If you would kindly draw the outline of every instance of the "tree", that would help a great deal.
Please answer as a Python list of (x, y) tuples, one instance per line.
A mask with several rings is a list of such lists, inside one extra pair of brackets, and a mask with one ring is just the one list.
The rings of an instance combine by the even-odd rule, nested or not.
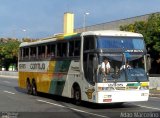
[(160, 14), (154, 14), (149, 17), (146, 29), (146, 42), (149, 46), (150, 44), (150, 47), (152, 50), (160, 53)]
[(6, 66), (4, 67), (8, 70), (10, 64), (17, 64), (18, 60), (18, 54), (19, 46), (20, 42), (18, 40), (14, 39), (9, 39), (6, 41), (5, 39), (5, 42), (0, 42), (0, 60), (1, 66)]
[(152, 14), (148, 19), (148, 21), (142, 21), (136, 22), (133, 24), (126, 25), (122, 26), (120, 26), (120, 30), (125, 31), (129, 31), (139, 33), (141, 33), (144, 37), (145, 42), (147, 46), (148, 49), (149, 47), (149, 49), (158, 53), (160, 52), (160, 14)]
[[(158, 68), (158, 64), (160, 67), (160, 62), (157, 60), (160, 60), (160, 14), (154, 14), (150, 15), (147, 21), (142, 21), (136, 22), (133, 24), (126, 25), (122, 26), (120, 26), (120, 30), (125, 31), (130, 31), (138, 33), (141, 33), (144, 37), (144, 38), (149, 55), (150, 54), (153, 61), (152, 66), (153, 66), (155, 70), (153, 70), (154, 72), (158, 70), (160, 70), (160, 68)], [(159, 71), (158, 73), (160, 74)]]

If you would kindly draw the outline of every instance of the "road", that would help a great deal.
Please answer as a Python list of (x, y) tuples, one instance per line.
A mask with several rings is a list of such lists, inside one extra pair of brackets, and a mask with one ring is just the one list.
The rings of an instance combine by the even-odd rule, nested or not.
[(64, 98), (50, 95), (42, 94), (38, 96), (34, 96), (26, 94), (25, 90), (18, 88), (17, 79), (0, 77), (0, 117), (5, 118), (11, 118), (9, 117), (4, 117), (6, 116), (10, 116), (16, 118), (47, 118), (59, 117), (62, 118), (115, 118), (122, 117), (120, 118), (133, 117), (147, 117), (147, 116), (156, 118), (160, 117), (160, 98), (156, 98), (156, 97), (149, 98), (149, 101), (147, 102), (125, 103), (121, 106), (113, 105), (100, 105), (83, 102), (82, 106), (79, 106), (72, 104), (71, 99)]

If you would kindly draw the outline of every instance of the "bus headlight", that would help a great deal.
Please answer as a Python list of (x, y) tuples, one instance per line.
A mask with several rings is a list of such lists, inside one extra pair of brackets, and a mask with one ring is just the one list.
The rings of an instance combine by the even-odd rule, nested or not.
[(142, 86), (141, 85), (140, 90), (148, 90), (149, 88), (149, 86)]
[(142, 82), (140, 86), (140, 90), (148, 90), (149, 88), (149, 83), (147, 82)]
[(112, 87), (98, 87), (98, 91), (109, 90), (107, 91), (116, 90)]

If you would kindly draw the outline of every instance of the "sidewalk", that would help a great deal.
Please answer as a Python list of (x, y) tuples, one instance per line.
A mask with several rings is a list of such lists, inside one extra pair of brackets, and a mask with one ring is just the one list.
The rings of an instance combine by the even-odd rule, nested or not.
[(0, 75), (0, 77), (6, 78), (17, 79), (18, 79), (18, 76), (5, 75)]
[(152, 89), (150, 89), (150, 97), (159, 97), (160, 99), (160, 90)]

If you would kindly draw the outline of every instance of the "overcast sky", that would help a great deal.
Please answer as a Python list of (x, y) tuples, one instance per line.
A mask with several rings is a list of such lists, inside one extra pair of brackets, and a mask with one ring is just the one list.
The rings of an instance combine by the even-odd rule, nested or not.
[(75, 28), (79, 28), (83, 26), (83, 17), (85, 12), (89, 12), (90, 14), (86, 16), (86, 25), (88, 26), (116, 20), (147, 14), (155, 12), (160, 12), (160, 0), (0, 0), (0, 37), (13, 37), (20, 38), (24, 37), (35, 38), (44, 38), (52, 35), (56, 33), (60, 33), (63, 32), (63, 14), (66, 12), (71, 12), (75, 14)]

